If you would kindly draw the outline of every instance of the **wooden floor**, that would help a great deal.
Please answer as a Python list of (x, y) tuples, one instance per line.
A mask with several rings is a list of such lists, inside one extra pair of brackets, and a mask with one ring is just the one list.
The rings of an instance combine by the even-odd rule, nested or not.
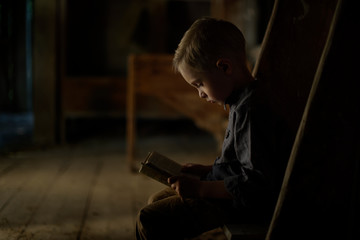
[[(101, 139), (89, 140), (75, 144), (43, 149), (37, 149), (17, 152), (1, 156), (0, 167), (0, 240), (22, 239), (26, 240), (35, 239), (69, 240), (76, 239), (93, 239), (100, 240), (111, 239), (126, 240), (134, 239), (134, 223), (137, 212), (146, 202), (149, 195), (154, 192), (163, 189), (162, 185), (144, 176), (130, 172), (125, 161), (125, 138), (118, 139)], [(145, 157), (148, 151), (157, 150), (181, 162), (189, 162), (212, 163), (217, 154), (216, 142), (209, 135), (189, 136), (183, 134), (179, 136), (160, 136), (141, 138), (137, 143), (139, 160)], [(221, 234), (217, 233), (202, 239), (224, 239)]]

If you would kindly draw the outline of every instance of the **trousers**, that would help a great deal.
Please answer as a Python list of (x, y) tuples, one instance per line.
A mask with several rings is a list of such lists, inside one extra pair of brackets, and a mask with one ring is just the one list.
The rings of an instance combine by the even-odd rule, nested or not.
[(224, 202), (220, 202), (203, 199), (181, 198), (172, 188), (167, 188), (149, 197), (148, 205), (142, 208), (137, 215), (136, 224), (136, 240), (181, 240), (194, 237), (202, 233), (221, 226), (226, 222), (229, 218), (221, 206), (224, 206)]

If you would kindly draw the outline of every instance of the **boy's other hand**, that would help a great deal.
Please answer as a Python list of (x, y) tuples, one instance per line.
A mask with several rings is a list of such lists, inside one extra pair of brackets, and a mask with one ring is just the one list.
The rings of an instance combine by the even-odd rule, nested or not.
[(192, 197), (201, 197), (201, 187), (202, 183), (199, 178), (186, 176), (175, 176), (168, 178), (168, 184), (169, 182), (171, 188), (175, 190), (178, 193), (181, 198)]

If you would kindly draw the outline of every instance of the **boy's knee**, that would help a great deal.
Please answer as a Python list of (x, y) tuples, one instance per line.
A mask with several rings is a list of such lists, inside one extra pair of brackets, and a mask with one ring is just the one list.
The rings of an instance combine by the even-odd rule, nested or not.
[(156, 194), (151, 195), (148, 199), (147, 204), (149, 205), (159, 200), (160, 199), (158, 199)]

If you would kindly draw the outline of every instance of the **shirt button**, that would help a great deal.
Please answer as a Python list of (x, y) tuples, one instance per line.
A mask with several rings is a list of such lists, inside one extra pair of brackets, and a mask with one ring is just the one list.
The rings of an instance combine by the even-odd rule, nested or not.
[(228, 130), (226, 134), (226, 137), (224, 138), (228, 139), (230, 135), (230, 130)]

